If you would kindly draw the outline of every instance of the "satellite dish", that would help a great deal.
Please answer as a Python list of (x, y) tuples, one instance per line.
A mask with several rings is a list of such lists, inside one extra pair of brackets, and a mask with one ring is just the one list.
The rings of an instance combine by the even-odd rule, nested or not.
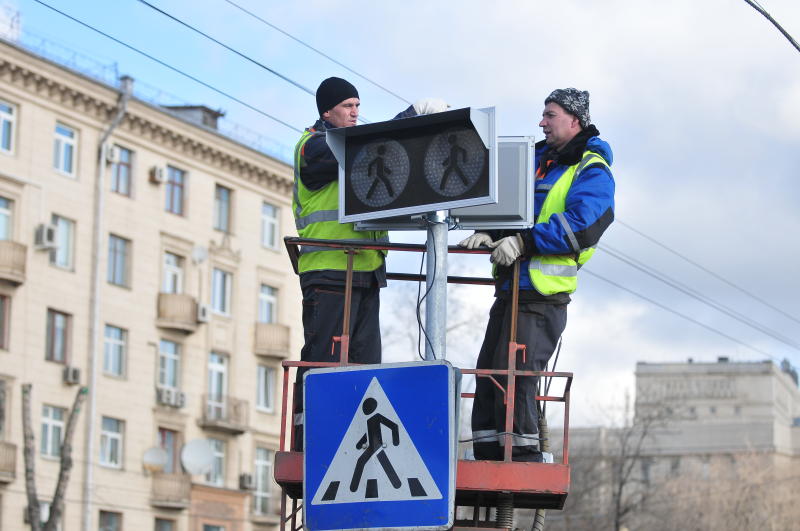
[(206, 439), (195, 439), (185, 444), (181, 451), (181, 462), (184, 468), (192, 475), (196, 475), (205, 474), (211, 471), (213, 466), (214, 454), (210, 442)]
[(160, 447), (151, 447), (143, 453), (143, 465), (146, 470), (152, 473), (155, 472), (162, 472), (168, 461), (167, 451)]
[(192, 250), (191, 255), (192, 259), (195, 264), (199, 264), (205, 261), (208, 256), (208, 251), (206, 247), (200, 246), (195, 246)]

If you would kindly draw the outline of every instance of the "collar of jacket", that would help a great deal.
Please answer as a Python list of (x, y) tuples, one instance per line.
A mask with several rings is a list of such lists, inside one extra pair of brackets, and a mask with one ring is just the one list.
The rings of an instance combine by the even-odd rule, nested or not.
[[(586, 148), (586, 145), (589, 139), (600, 134), (594, 124), (591, 124), (580, 132), (560, 151), (558, 151), (552, 148), (548, 148), (541, 156), (541, 164), (545, 164), (549, 160), (554, 160), (557, 164), (561, 164), (569, 166), (576, 164), (581, 160)], [(545, 141), (543, 140), (536, 144), (536, 148), (539, 149), (545, 146)]]
[(335, 127), (330, 123), (320, 118), (314, 124), (310, 129), (312, 129), (317, 132), (324, 132), (329, 129), (334, 129)]

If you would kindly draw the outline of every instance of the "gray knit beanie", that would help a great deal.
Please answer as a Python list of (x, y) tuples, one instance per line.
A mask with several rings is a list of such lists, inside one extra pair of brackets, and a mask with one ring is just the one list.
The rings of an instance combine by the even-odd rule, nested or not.
[(568, 112), (572, 114), (578, 118), (582, 128), (586, 128), (590, 124), (591, 120), (589, 112), (589, 92), (580, 90), (573, 88), (567, 88), (565, 89), (555, 89), (545, 100), (545, 105), (551, 102), (557, 103)]

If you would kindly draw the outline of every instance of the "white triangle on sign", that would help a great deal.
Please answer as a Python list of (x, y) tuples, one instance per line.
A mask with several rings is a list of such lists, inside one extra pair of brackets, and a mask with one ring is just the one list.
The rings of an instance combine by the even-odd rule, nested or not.
[[(441, 499), (442, 495), (409, 435), (377, 379), (373, 377), (345, 434), (332, 461), (310, 503), (316, 505), (375, 501), (393, 501)], [(379, 437), (383, 444), (370, 444), (368, 421), (372, 426), (372, 439)], [(360, 461), (362, 472), (359, 478), (355, 473)]]

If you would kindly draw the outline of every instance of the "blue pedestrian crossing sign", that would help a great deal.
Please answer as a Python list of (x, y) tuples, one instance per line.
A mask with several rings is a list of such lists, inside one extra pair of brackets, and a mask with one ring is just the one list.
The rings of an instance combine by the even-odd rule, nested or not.
[(306, 530), (395, 529), (448, 529), (453, 526), (456, 458), (456, 381), (454, 368), (445, 361), (423, 362), (313, 369), (304, 375), (304, 525)]

